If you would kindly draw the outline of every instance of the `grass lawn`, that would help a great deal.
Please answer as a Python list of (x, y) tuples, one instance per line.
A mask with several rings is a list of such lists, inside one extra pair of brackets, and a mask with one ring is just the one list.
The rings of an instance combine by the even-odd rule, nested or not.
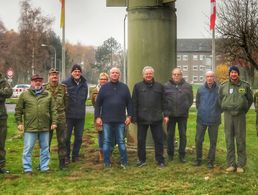
[[(55, 136), (54, 138), (51, 150), (51, 158), (50, 167), (52, 171), (44, 174), (37, 171), (37, 166), (39, 162), (39, 155), (38, 144), (36, 144), (33, 155), (33, 166), (34, 172), (32, 177), (24, 175), (22, 171), (22, 164), (21, 160), (23, 145), (23, 139), (18, 137), (16, 133), (16, 127), (13, 114), (9, 114), (8, 125), (8, 136), (6, 144), (7, 156), (7, 167), (12, 173), (8, 175), (0, 175), (0, 190), (1, 194), (258, 194), (258, 141), (255, 130), (255, 114), (254, 110), (250, 110), (247, 116), (247, 149), (248, 161), (245, 173), (241, 174), (233, 173), (229, 174), (225, 172), (226, 164), (226, 153), (223, 128), (223, 124), (220, 126), (217, 147), (217, 151), (215, 167), (212, 171), (207, 169), (207, 162), (205, 159), (201, 167), (194, 167), (190, 164), (195, 158), (194, 144), (196, 112), (192, 107), (190, 112), (187, 135), (188, 139), (187, 145), (186, 164), (180, 164), (177, 154), (172, 162), (167, 163), (166, 167), (162, 169), (156, 168), (153, 149), (147, 152), (147, 166), (140, 168), (135, 167), (137, 159), (137, 154), (135, 148), (128, 148), (129, 164), (128, 169), (124, 170), (119, 167), (119, 153), (117, 147), (114, 152), (112, 168), (103, 170), (102, 163), (98, 162), (97, 135), (92, 125), (93, 115), (87, 114), (83, 143), (81, 153), (82, 161), (77, 163), (71, 163), (66, 171), (58, 171), (57, 147)], [(204, 146), (204, 157), (207, 157), (208, 141), (208, 137), (206, 134)], [(166, 158), (166, 151), (164, 155)]]

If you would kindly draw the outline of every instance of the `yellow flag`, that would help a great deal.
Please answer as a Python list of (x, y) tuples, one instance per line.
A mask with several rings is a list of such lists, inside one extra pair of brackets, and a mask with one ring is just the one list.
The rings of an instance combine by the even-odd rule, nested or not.
[(65, 0), (59, 0), (61, 4), (61, 12), (60, 23), (60, 27), (63, 28), (64, 27), (64, 23), (65, 11)]

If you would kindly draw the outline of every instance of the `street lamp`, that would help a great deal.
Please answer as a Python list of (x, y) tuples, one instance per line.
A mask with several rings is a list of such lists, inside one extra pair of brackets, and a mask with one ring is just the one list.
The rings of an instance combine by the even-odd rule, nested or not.
[(54, 51), (54, 61), (55, 59), (54, 63), (54, 67), (56, 70), (56, 51), (55, 47), (54, 47), (51, 45), (41, 44), (42, 47), (49, 47), (53, 49)]

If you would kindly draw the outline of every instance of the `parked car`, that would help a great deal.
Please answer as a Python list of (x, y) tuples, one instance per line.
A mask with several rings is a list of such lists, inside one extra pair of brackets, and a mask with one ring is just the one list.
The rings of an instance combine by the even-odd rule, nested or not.
[(12, 98), (13, 97), (19, 97), (22, 92), (27, 90), (31, 87), (30, 86), (29, 84), (16, 84), (18, 85), (14, 85), (16, 86), (12, 88), (13, 92)]

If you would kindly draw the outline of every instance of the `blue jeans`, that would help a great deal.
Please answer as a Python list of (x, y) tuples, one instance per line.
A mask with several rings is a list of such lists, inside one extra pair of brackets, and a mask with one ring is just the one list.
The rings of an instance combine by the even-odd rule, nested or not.
[[(103, 134), (104, 136), (103, 129), (102, 131), (98, 131), (98, 138), (99, 150), (102, 151), (103, 151), (103, 146), (104, 138)], [(111, 149), (110, 147), (111, 153), (112, 153), (115, 146), (116, 145), (115, 134), (111, 136), (112, 140), (111, 145)]]
[(106, 166), (110, 165), (110, 155), (112, 144), (114, 139), (114, 135), (115, 135), (115, 139), (117, 144), (118, 144), (120, 154), (120, 158), (121, 164), (127, 165), (128, 164), (128, 160), (126, 147), (124, 137), (125, 139), (125, 124), (123, 123), (104, 123), (103, 126), (103, 130), (104, 140), (103, 144), (104, 160), (104, 165)]
[(70, 159), (70, 156), (71, 138), (73, 130), (74, 130), (74, 141), (72, 153), (72, 159), (75, 159), (79, 157), (79, 152), (81, 147), (82, 141), (83, 132), (84, 128), (85, 119), (75, 119), (67, 118), (67, 137), (66, 141), (67, 153), (67, 158)]
[(40, 150), (40, 170), (42, 171), (46, 171), (50, 168), (48, 166), (50, 158), (49, 147), (49, 132), (25, 132), (24, 137), (24, 146), (22, 159), (24, 172), (31, 172), (32, 170), (32, 153), (36, 140), (39, 140)]

